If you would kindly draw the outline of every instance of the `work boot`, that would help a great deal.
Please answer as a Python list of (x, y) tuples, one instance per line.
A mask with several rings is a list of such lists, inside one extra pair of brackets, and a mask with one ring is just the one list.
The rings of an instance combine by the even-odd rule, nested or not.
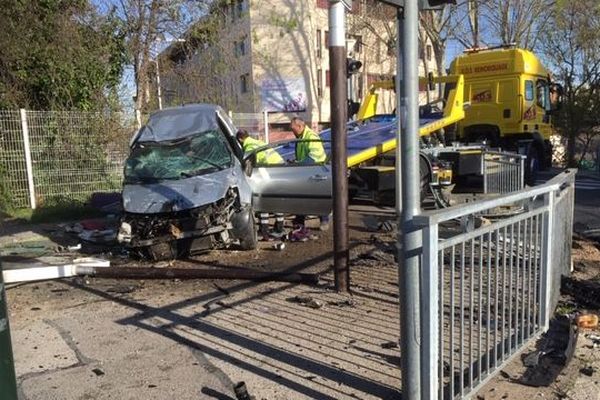
[(270, 235), (269, 231), (269, 227), (268, 224), (260, 224), (259, 227), (259, 233), (262, 238), (263, 241), (272, 241), (273, 239)]
[(274, 225), (274, 232), (277, 233), (283, 233), (284, 227), (284, 221), (276, 221)]

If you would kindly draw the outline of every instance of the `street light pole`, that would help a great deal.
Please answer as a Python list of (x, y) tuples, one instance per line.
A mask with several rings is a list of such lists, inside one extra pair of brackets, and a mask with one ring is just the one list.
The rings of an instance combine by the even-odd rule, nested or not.
[(347, 292), (350, 286), (349, 266), (348, 223), (348, 192), (347, 169), (347, 135), (346, 131), (347, 111), (347, 81), (346, 66), (347, 62), (345, 30), (345, 6), (341, 0), (330, 0), (329, 13), (329, 53), (331, 77), (331, 103), (332, 160), (333, 194), (334, 277), (336, 291)]
[(422, 242), (421, 233), (415, 226), (413, 220), (420, 212), (419, 132), (418, 65), (418, 0), (405, 0), (403, 20), (398, 22), (402, 24), (403, 82), (402, 95), (404, 99), (406, 122), (403, 127), (401, 145), (402, 197), (402, 209), (401, 218), (402, 240), (399, 274), (400, 278), (401, 335), (403, 399), (414, 400), (421, 398), (420, 355), (420, 295), (419, 274)]

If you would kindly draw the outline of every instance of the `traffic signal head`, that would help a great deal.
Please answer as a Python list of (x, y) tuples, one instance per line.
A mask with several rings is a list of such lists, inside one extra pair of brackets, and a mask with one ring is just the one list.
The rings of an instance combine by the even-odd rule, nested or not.
[(362, 62), (349, 58), (347, 58), (347, 77), (349, 78), (354, 74), (358, 72), (362, 66)]

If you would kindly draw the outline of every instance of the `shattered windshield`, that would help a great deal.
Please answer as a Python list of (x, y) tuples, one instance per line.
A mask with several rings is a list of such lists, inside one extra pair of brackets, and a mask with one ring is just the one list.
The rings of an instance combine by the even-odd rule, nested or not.
[(125, 182), (130, 183), (179, 179), (208, 173), (231, 167), (232, 157), (224, 136), (220, 131), (210, 130), (180, 139), (166, 142), (145, 142), (139, 143), (133, 148), (125, 166)]

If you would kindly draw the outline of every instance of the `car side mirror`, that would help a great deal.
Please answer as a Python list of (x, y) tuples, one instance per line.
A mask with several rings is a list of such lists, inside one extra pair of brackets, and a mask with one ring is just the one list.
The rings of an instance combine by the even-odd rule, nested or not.
[(253, 167), (255, 163), (256, 158), (256, 154), (252, 154), (246, 158), (244, 158), (243, 163), (243, 168), (245, 175), (249, 177), (251, 176), (253, 171)]

